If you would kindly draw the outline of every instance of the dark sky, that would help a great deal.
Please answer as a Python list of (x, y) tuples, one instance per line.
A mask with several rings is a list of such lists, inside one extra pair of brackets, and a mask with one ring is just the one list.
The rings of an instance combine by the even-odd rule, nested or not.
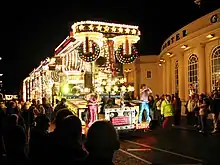
[[(54, 50), (69, 34), (70, 27), (74, 22), (84, 20), (99, 20), (119, 23), (139, 25), (142, 35), (139, 46), (140, 54), (159, 54), (161, 45), (165, 39), (178, 29), (194, 20), (204, 14), (220, 7), (218, 0), (207, 0), (202, 2), (208, 2), (201, 8), (194, 4), (193, 0), (138, 0), (132, 1), (116, 0), (108, 1), (94, 0), (92, 1), (78, 1), (78, 4), (74, 1), (65, 3), (65, 1), (59, 1), (51, 3), (42, 3), (31, 1), (31, 3), (22, 3), (20, 0), (19, 3), (10, 2), (4, 6), (1, 6), (8, 12), (2, 11), (0, 12), (3, 17), (4, 27), (3, 36), (6, 36), (6, 40), (4, 40), (6, 53), (1, 53), (2, 61), (0, 61), (0, 71), (4, 74), (3, 79), (3, 83), (4, 87), (7, 92), (18, 92), (21, 88), (22, 81), (35, 67), (39, 66), (41, 60), (53, 56)], [(215, 1), (215, 3), (209, 3)]]

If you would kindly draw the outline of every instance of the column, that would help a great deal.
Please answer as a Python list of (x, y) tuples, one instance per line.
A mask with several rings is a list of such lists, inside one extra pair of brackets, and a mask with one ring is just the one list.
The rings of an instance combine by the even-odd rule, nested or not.
[(198, 69), (199, 69), (198, 72), (199, 93), (206, 93), (206, 70), (205, 55), (205, 46), (203, 44), (199, 44), (196, 48), (196, 56), (197, 54), (199, 64)]
[(163, 94), (166, 94), (166, 64), (163, 64), (162, 67), (162, 77), (163, 79), (162, 84), (163, 90)]
[(182, 101), (185, 101), (185, 89), (186, 91), (185, 86), (185, 81), (184, 66), (184, 53), (180, 53), (179, 55), (178, 53), (178, 66), (179, 64), (178, 69), (178, 76), (179, 82), (178, 86), (179, 90), (179, 96)]
[(167, 88), (166, 93), (167, 94), (172, 94), (172, 89), (171, 91), (172, 86), (171, 79), (171, 62), (170, 58), (166, 60), (166, 76), (165, 74), (166, 78), (166, 90)]
[(141, 78), (141, 70), (140, 61), (140, 57), (138, 57), (135, 62), (134, 65), (134, 67), (132, 67), (132, 71), (134, 72), (134, 85), (135, 89), (134, 94), (135, 98), (140, 98), (140, 94)]

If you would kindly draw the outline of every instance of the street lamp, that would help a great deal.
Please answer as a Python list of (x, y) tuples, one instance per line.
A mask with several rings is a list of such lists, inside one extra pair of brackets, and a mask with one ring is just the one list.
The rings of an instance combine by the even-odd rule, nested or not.
[(4, 75), (2, 74), (0, 74), (0, 77)]
[(2, 57), (0, 57), (0, 60), (2, 60)]

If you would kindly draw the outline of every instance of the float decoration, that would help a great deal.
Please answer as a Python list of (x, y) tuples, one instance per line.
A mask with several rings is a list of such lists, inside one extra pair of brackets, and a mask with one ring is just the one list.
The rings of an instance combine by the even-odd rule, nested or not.
[(93, 21), (83, 21), (75, 23), (72, 26), (73, 33), (75, 34), (85, 32), (93, 32), (104, 33), (120, 35), (135, 35), (139, 36), (140, 34), (140, 30), (139, 32), (138, 26), (129, 25), (121, 24), (109, 23), (105, 22)]
[(131, 48), (131, 54), (124, 54), (123, 43), (122, 46), (121, 44), (115, 52), (115, 55), (118, 61), (124, 64), (126, 64), (134, 62), (138, 56), (138, 52), (136, 48), (132, 43)]
[(92, 40), (90, 40), (89, 43), (91, 43), (91, 48), (89, 48), (93, 51), (85, 52), (84, 53), (85, 45), (84, 47), (85, 43), (83, 42), (81, 43), (78, 48), (78, 54), (81, 59), (86, 62), (92, 62), (98, 59), (100, 54), (100, 49), (98, 44)]

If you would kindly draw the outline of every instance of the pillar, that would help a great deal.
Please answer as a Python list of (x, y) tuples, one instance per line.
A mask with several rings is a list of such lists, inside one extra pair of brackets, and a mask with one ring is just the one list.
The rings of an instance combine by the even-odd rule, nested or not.
[(206, 93), (206, 70), (205, 55), (205, 45), (201, 44), (199, 44), (196, 48), (196, 54), (198, 58), (199, 67), (198, 70), (199, 68), (198, 73), (198, 80), (199, 93)]
[(140, 98), (140, 93), (141, 79), (141, 70), (140, 61), (140, 57), (138, 57), (135, 62), (134, 65), (134, 70), (133, 68), (134, 72), (134, 82), (135, 80), (134, 85), (135, 90), (134, 93), (135, 98)]
[(179, 55), (178, 53), (178, 75), (179, 83), (178, 81), (179, 85), (178, 83), (179, 96), (182, 101), (185, 101), (186, 97), (185, 99), (185, 89), (186, 91), (185, 86), (185, 81), (184, 66), (184, 53), (180, 53)]
[(166, 60), (166, 65), (165, 63), (166, 67), (166, 76), (165, 74), (166, 78), (166, 87), (167, 91), (166, 89), (166, 94), (172, 94), (172, 90), (171, 87), (172, 89), (171, 76), (171, 62), (170, 58)]
[(163, 94), (166, 94), (166, 65), (164, 65), (166, 64), (162, 65), (162, 77), (163, 79), (162, 84), (163, 90)]

